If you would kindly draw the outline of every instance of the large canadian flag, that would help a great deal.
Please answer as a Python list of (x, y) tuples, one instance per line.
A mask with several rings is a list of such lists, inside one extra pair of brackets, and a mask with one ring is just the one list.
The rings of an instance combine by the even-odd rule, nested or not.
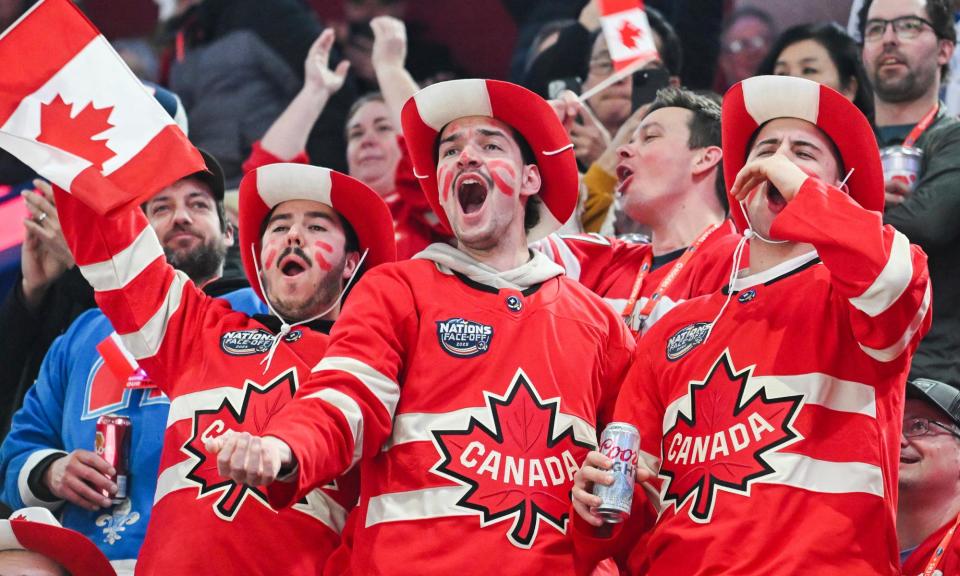
[(602, 28), (615, 71), (619, 72), (640, 60), (644, 61), (657, 57), (657, 50), (645, 11), (642, 0), (599, 0), (600, 18)]
[(5, 66), (0, 78), (0, 145), (40, 174), (102, 214), (138, 203), (180, 178), (206, 168), (201, 156), (156, 100), (147, 91), (94, 26), (69, 0), (41, 0), (0, 36), (0, 60)]

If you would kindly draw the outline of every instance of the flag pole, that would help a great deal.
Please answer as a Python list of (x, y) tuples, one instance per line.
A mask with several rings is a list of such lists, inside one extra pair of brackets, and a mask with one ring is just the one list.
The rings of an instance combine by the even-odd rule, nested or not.
[(578, 96), (577, 100), (582, 103), (611, 86), (617, 83), (642, 68), (649, 60), (639, 58), (627, 66), (620, 70), (582, 94)]

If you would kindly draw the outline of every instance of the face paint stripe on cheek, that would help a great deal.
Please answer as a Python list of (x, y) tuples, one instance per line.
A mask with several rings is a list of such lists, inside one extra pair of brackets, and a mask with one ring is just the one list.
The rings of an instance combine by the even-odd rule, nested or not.
[(316, 241), (314, 245), (319, 248), (329, 253), (333, 253), (333, 247), (329, 244), (325, 242), (321, 241)]
[(265, 268), (272, 268), (274, 264), (277, 253), (277, 249), (271, 249), (267, 256), (265, 263)]
[(516, 180), (516, 172), (511, 164), (503, 160), (489, 160), (488, 164), (492, 170), (501, 169), (512, 179)]
[(316, 252), (315, 257), (316, 264), (324, 271), (329, 271), (332, 269), (332, 265), (326, 260), (322, 254)]
[(453, 178), (453, 171), (442, 167), (440, 171), (441, 187), (441, 197), (443, 201), (446, 201), (448, 197)]
[(497, 169), (492, 170), (491, 176), (499, 190), (507, 196), (513, 196), (514, 192), (515, 180), (505, 175), (501, 169), (497, 168)]

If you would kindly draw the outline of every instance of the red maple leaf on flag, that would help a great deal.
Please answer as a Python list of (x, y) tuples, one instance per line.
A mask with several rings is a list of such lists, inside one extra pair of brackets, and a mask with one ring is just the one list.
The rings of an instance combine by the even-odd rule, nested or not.
[(564, 534), (568, 517), (573, 475), (591, 446), (575, 440), (572, 425), (554, 437), (553, 425), (557, 418), (560, 400), (541, 401), (533, 386), (522, 372), (518, 372), (504, 398), (486, 394), (494, 426), (491, 430), (472, 416), (466, 430), (433, 431), (435, 442), (443, 458), (432, 470), (469, 488), (457, 505), (482, 514), (481, 527), (513, 518), (513, 522), (507, 536), (510, 542), (521, 548), (531, 548), (543, 520)]
[(689, 510), (690, 517), (697, 522), (710, 522), (719, 490), (748, 496), (751, 483), (776, 471), (763, 456), (803, 438), (791, 427), (803, 399), (802, 395), (770, 399), (762, 386), (748, 394), (753, 366), (737, 373), (726, 350), (715, 363), (703, 382), (692, 382), (690, 386), (690, 412), (678, 411), (676, 423), (663, 435), (661, 476), (667, 479), (663, 500), (665, 504), (672, 502), (678, 511), (690, 498), (694, 500)]
[(618, 31), (622, 44), (629, 49), (633, 49), (637, 47), (638, 41), (643, 38), (643, 34), (642, 30), (636, 27), (633, 23), (628, 20), (623, 20)]
[(200, 485), (200, 497), (217, 492), (222, 492), (214, 507), (217, 515), (226, 520), (232, 520), (249, 494), (269, 508), (265, 493), (258, 487), (239, 485), (232, 480), (220, 476), (217, 467), (216, 456), (208, 453), (203, 444), (206, 438), (219, 436), (229, 430), (249, 432), (254, 435), (261, 435), (274, 415), (292, 398), (296, 390), (295, 369), (290, 369), (262, 387), (251, 381), (246, 381), (243, 401), (238, 411), (225, 397), (217, 409), (195, 411), (192, 436), (183, 446), (183, 451), (199, 459), (194, 467), (185, 476)]
[(41, 105), (41, 132), (36, 140), (80, 157), (92, 163), (98, 170), (102, 171), (102, 164), (116, 155), (106, 144), (106, 139), (93, 139), (114, 126), (108, 121), (114, 107), (95, 108), (92, 103), (82, 108), (75, 117), (72, 117), (72, 104), (65, 102), (59, 94), (50, 103)]

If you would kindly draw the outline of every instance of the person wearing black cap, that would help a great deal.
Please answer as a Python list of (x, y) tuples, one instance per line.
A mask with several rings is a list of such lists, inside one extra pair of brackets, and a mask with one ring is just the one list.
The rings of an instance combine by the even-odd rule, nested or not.
[(905, 407), (899, 470), (899, 498), (897, 516), (897, 533), (900, 544), (903, 575), (939, 574), (943, 575), (960, 574), (960, 539), (955, 533), (960, 515), (960, 390), (943, 382), (918, 377), (908, 383)]

